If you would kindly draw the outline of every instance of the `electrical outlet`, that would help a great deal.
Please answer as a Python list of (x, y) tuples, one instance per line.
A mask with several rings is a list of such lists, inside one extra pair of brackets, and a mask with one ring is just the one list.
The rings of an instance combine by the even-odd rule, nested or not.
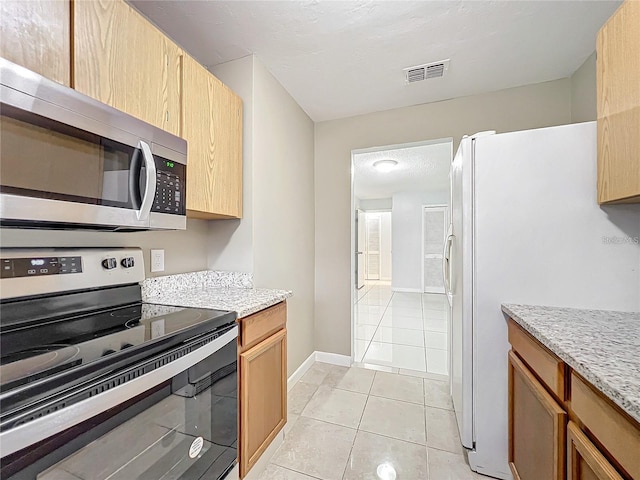
[(151, 272), (161, 272), (165, 270), (164, 263), (164, 249), (151, 249)]

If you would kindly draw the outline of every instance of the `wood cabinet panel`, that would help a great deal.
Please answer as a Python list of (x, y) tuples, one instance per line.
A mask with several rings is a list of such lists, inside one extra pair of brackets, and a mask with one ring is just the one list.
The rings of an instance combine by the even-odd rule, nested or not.
[(572, 372), (571, 379), (571, 398), (570, 407), (572, 412), (605, 449), (621, 468), (629, 474), (631, 478), (640, 478), (640, 427), (621, 413), (577, 375)]
[(567, 429), (567, 450), (568, 454), (567, 469), (567, 480), (624, 480), (613, 467), (574, 422), (569, 422)]
[(67, 0), (1, 0), (0, 5), (0, 56), (12, 62), (27, 68), (59, 83), (71, 86), (71, 62), (70, 21), (71, 3)]
[(509, 341), (515, 351), (542, 381), (556, 396), (561, 401), (565, 401), (565, 365), (563, 361), (556, 356), (545, 347), (539, 343), (518, 325), (513, 320), (509, 319), (508, 324), (508, 331)]
[(254, 347), (240, 354), (240, 449), (239, 453), (240, 469), (240, 476), (244, 477), (285, 424), (287, 420), (286, 356), (286, 329), (282, 329)]
[(73, 13), (74, 51), (74, 87), (83, 93), (177, 135), (180, 133), (181, 50), (155, 27), (131, 7), (121, 0), (74, 1)]
[(286, 303), (282, 302), (271, 307), (241, 319), (240, 324), (240, 343), (242, 351), (258, 343), (286, 326)]
[(627, 0), (614, 14), (599, 32), (597, 39), (597, 95), (598, 161), (598, 203), (640, 203), (640, 162), (637, 155), (640, 150), (640, 60), (640, 2), (633, 0)]
[(565, 473), (565, 438), (566, 414), (513, 351), (509, 351), (509, 464), (515, 479), (524, 480), (563, 480)]
[(240, 218), (242, 214), (242, 100), (207, 70), (188, 55), (184, 55), (182, 69), (183, 74), (182, 87), (182, 125), (181, 136), (188, 141), (187, 198), (187, 212), (190, 217), (207, 219), (214, 218)]

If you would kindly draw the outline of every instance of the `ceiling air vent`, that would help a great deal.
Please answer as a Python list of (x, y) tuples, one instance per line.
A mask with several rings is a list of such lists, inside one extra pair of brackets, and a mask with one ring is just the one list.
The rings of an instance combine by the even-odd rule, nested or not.
[(444, 76), (449, 66), (449, 59), (446, 60), (410, 67), (403, 69), (405, 73), (405, 81), (407, 84), (421, 81), (433, 78), (438, 78)]

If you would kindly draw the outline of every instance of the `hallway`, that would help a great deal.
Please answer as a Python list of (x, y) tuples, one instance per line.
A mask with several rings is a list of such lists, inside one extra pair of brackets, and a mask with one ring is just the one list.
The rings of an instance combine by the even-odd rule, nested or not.
[(355, 352), (354, 361), (358, 364), (381, 366), (394, 373), (418, 373), (440, 376), (448, 375), (449, 348), (448, 333), (448, 304), (445, 296), (440, 294), (428, 294), (393, 292), (388, 282), (367, 282), (364, 287), (356, 292), (358, 296), (354, 311), (355, 325)]

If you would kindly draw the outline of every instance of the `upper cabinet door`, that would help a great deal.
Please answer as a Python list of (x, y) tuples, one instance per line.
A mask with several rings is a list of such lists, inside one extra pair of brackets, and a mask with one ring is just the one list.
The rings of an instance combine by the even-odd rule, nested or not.
[(63, 0), (1, 0), (0, 5), (0, 56), (10, 61), (20, 65), (62, 84), (69, 86), (71, 82), (70, 75), (71, 60), (70, 39), (70, 2)]
[(121, 0), (88, 0), (74, 2), (74, 87), (85, 94), (177, 135), (180, 131), (181, 50), (135, 10)]
[(640, 60), (640, 2), (627, 0), (614, 14), (599, 32), (597, 40), (597, 109), (598, 143), (598, 203), (640, 203), (640, 197), (640, 129)]
[(187, 216), (204, 219), (227, 218), (240, 218), (242, 214), (242, 102), (240, 98), (191, 57), (185, 54), (183, 58), (182, 70), (183, 74), (182, 87), (182, 135), (188, 142), (187, 193)]

